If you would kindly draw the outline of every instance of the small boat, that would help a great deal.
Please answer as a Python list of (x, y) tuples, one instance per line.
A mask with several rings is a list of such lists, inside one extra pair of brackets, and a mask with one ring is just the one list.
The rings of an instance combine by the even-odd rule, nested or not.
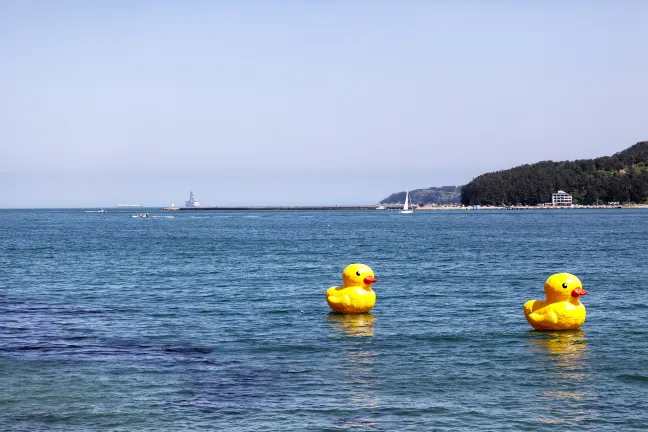
[(146, 218), (150, 217), (148, 213), (139, 213), (137, 214), (133, 214), (132, 217), (135, 218)]
[(165, 211), (176, 211), (181, 210), (177, 207), (175, 207), (174, 202), (172, 202), (171, 207), (166, 207), (162, 209)]
[(409, 199), (408, 197), (409, 193), (410, 192), (406, 191), (406, 196), (404, 206), (402, 210), (399, 212), (402, 214), (412, 214), (414, 210), (410, 209), (409, 208)]
[(100, 213), (104, 213), (108, 212), (104, 209), (101, 209), (96, 212)]

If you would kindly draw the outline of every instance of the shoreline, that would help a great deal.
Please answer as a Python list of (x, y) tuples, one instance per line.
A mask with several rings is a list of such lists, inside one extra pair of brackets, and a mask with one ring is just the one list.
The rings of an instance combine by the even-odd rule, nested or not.
[(437, 210), (568, 210), (591, 209), (648, 209), (648, 204), (626, 204), (624, 205), (585, 205), (563, 206), (425, 206), (416, 208), (416, 210), (426, 210), (430, 211)]
[(648, 209), (648, 204), (627, 204), (623, 205), (585, 205), (563, 206), (427, 206), (419, 207), (415, 210), (568, 210), (591, 209)]

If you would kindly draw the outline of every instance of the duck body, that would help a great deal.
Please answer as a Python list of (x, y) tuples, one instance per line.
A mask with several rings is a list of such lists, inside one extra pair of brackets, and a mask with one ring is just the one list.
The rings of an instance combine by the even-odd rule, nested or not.
[(374, 291), (367, 293), (363, 287), (352, 287), (336, 286), (328, 289), (326, 295), (328, 305), (336, 312), (348, 314), (356, 314), (365, 313), (372, 309), (375, 304), (376, 295)]
[(586, 311), (585, 307), (582, 303), (577, 305), (567, 301), (550, 303), (545, 300), (530, 300), (524, 304), (524, 309), (527, 320), (532, 327), (537, 330), (571, 330), (580, 328), (585, 323)]
[(343, 285), (329, 288), (326, 292), (326, 299), (330, 308), (339, 313), (350, 314), (356, 314), (365, 313), (372, 309), (375, 304), (376, 295), (372, 288), (372, 284), (377, 282), (372, 271), (368, 266), (361, 264), (351, 264), (345, 268), (342, 275), (343, 279)]
[(576, 276), (566, 273), (561, 273), (550, 276), (545, 283), (545, 293), (547, 297), (545, 300), (530, 300), (524, 304), (524, 313), (527, 320), (532, 327), (537, 330), (574, 330), (582, 326), (585, 321), (586, 315), (586, 308), (580, 301), (580, 297), (588, 293), (582, 289), (582, 283)]

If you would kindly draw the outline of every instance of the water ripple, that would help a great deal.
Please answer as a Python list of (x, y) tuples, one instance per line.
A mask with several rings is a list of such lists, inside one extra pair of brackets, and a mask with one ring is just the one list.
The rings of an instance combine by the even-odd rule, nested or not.
[[(348, 212), (178, 213), (174, 219), (132, 220), (128, 211), (102, 214), (46, 210), (40, 211), (0, 211), (0, 340), (0, 421), (10, 430), (48, 431), (123, 430), (466, 430), (643, 430), (648, 422), (648, 342), (644, 320), (648, 304), (644, 295), (648, 273), (642, 253), (648, 243), (644, 211), (542, 212), (420, 212), (406, 219), (393, 212)], [(544, 279), (559, 270), (578, 274), (586, 288), (587, 323), (577, 332), (536, 332), (529, 329), (521, 310), (527, 299), (542, 297)], [(376, 271), (377, 306), (368, 314), (349, 316), (330, 313), (324, 299), (324, 289), (340, 283), (342, 269), (352, 261), (366, 262)]]

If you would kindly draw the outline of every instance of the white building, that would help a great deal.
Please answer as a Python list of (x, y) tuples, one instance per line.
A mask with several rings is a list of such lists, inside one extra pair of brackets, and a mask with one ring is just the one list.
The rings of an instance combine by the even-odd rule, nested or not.
[(565, 192), (565, 191), (560, 190), (556, 193), (552, 193), (552, 205), (555, 206), (572, 206), (572, 196)]

